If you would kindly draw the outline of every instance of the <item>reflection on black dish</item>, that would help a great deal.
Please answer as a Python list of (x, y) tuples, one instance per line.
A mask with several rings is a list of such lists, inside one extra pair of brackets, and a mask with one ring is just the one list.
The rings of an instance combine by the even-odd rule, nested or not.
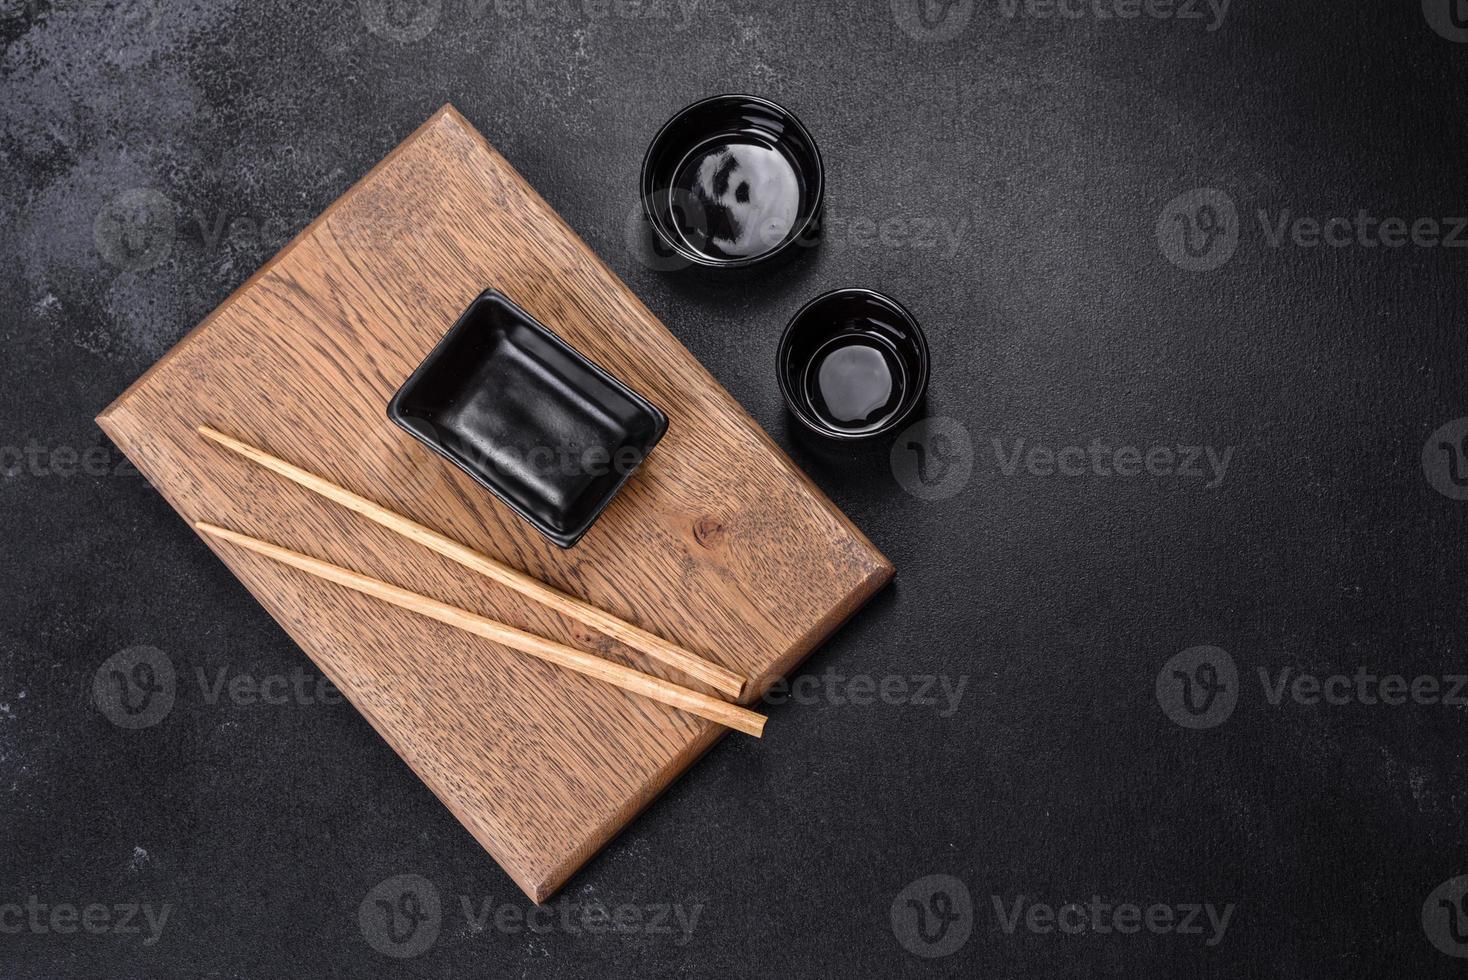
[(898, 410), (907, 386), (905, 369), (896, 351), (884, 336), (864, 332), (850, 332), (831, 338), (812, 358), (805, 377), (808, 402), (825, 423), (838, 430), (855, 434), (879, 428)]
[(689, 248), (717, 258), (751, 258), (769, 252), (784, 242), (794, 227), (801, 205), (800, 179), (790, 160), (776, 147), (750, 138), (733, 142), (726, 137), (698, 147), (686, 157), (676, 170), (672, 192), (677, 226)]

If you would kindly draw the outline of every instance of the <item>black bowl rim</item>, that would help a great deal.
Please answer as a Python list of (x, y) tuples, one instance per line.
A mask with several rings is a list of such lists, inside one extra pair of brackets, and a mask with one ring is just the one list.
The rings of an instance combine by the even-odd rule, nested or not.
[[(553, 544), (564, 550), (570, 550), (588, 533), (665, 436), (670, 426), (669, 417), (646, 397), (583, 353), (498, 288), (488, 287), (475, 297), (392, 396), (385, 411), (389, 420), (407, 433), (422, 445), (453, 465), (486, 490)], [(496, 485), (467, 462), (441, 444), (429, 439), (408, 423), (401, 405), (409, 390), (422, 380), (429, 365), (443, 353), (479, 307), (496, 302), (505, 306), (616, 388), (641, 408), (645, 408), (654, 420), (655, 431), (636, 466), (631, 467), (577, 526), (563, 531), (552, 526), (511, 499)]]
[[(797, 246), (820, 219), (824, 201), (824, 161), (817, 142), (795, 113), (774, 101), (758, 96), (734, 93), (728, 93), (707, 97), (690, 103), (675, 113), (659, 128), (644, 153), (640, 176), (641, 204), (643, 213), (659, 239), (667, 246), (692, 263), (706, 268), (725, 269), (744, 268), (765, 262)], [(786, 121), (811, 148), (816, 162), (814, 202), (802, 224), (788, 236), (785, 242), (775, 248), (756, 256), (733, 259), (718, 259), (693, 250), (664, 231), (649, 205), (654, 193), (652, 167), (653, 153), (676, 122), (694, 110), (712, 104), (726, 101), (754, 102)]]
[[(777, 346), (776, 365), (777, 379), (782, 396), (791, 413), (808, 429), (825, 438), (845, 442), (862, 442), (890, 433), (911, 418), (923, 401), (930, 378), (930, 351), (926, 337), (916, 317), (899, 301), (887, 294), (865, 287), (844, 287), (827, 291), (806, 302), (788, 321)], [(840, 296), (861, 296), (891, 307), (912, 331), (917, 343), (919, 375), (906, 408), (880, 427), (869, 432), (847, 433), (827, 427), (808, 415), (792, 392), (785, 368), (786, 358), (796, 327), (810, 311), (819, 305)]]

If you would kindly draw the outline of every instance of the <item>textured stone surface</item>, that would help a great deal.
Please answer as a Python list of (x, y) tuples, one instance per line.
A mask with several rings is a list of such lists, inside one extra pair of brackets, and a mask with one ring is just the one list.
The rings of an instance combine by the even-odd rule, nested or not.
[[(1410, 243), (1413, 222), (1462, 216), (1468, 45), (1416, 3), (1340, 9), (1238, 2), (1195, 18), (1116, 18), (1044, 16), (994, 1), (935, 3), (927, 21), (898, 4), (451, 0), (314, 3), (0, 2), (0, 341), (0, 502), (6, 541), (0, 579), (0, 974), (17, 977), (496, 976), (1182, 976), (1457, 975), (1431, 894), (1467, 869), (1463, 706), (1347, 703), (1269, 702), (1280, 671), (1444, 677), (1464, 667), (1465, 514), (1437, 429), (1468, 415), (1464, 250)], [(898, 581), (809, 662), (792, 700), (771, 706), (769, 738), (723, 743), (567, 887), (562, 905), (527, 925), (516, 889), (350, 708), (320, 694), (313, 668), (92, 425), (94, 415), (341, 191), (445, 100), (461, 108), (899, 567)], [(788, 104), (810, 125), (828, 161), (830, 237), (815, 253), (767, 273), (724, 281), (650, 268), (636, 246), (636, 172), (648, 137), (685, 101), (721, 91), (752, 91)], [(935, 355), (929, 430), (863, 453), (833, 455), (794, 436), (773, 382), (773, 346), (788, 315), (819, 290), (856, 283), (892, 292), (923, 320)], [(1032, 903), (1234, 904), (1224, 936), (1102, 932), (1005, 932), (1003, 915)], [(1204, 644), (1228, 651), (1237, 705), (1215, 728), (1177, 725), (1170, 658)], [(931, 874), (960, 880), (973, 898), (969, 937), (957, 888), (949, 932), (925, 945), (906, 900), (934, 911)], [(933, 704), (848, 703), (848, 680), (943, 677)], [(126, 729), (127, 706), (92, 697), (142, 661), (155, 668), (152, 725)], [(1224, 201), (1238, 214), (1220, 245), (1189, 258), (1179, 224)], [(410, 892), (439, 928), (395, 947), (376, 916)], [(1144, 453), (1158, 446), (1211, 447), (1228, 468), (1152, 475)], [(1341, 247), (1295, 245), (1299, 216), (1332, 224)], [(147, 904), (162, 929), (117, 932), (118, 906)], [(580, 917), (601, 902), (625, 930), (591, 931)], [(1409, 244), (1379, 244), (1388, 218), (1403, 220)], [(91, 934), (66, 913), (105, 904)], [(1079, 476), (1052, 475), (1040, 446)]]

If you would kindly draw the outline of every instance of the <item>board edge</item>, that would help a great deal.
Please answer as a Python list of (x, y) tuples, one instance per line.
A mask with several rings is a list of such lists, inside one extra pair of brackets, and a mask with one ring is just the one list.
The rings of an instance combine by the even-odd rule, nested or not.
[(251, 275), (233, 290), (208, 314), (190, 329), (166, 352), (118, 395), (94, 420), (107, 432), (102, 420), (112, 417), (133, 393), (147, 383), (151, 376), (185, 350), (203, 330), (221, 316), (242, 297), (244, 293), (267, 275), (339, 209), (358, 194), (366, 184), (397, 157), (445, 119), (467, 122), (451, 102), (446, 102), (336, 198)]

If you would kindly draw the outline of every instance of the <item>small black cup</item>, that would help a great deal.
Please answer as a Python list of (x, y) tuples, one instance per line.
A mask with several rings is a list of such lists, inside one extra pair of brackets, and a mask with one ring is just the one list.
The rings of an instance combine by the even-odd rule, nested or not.
[(642, 204), (649, 222), (662, 243), (692, 264), (708, 268), (738, 269), (790, 253), (794, 248), (818, 241), (824, 182), (823, 164), (813, 137), (791, 112), (770, 101), (747, 95), (721, 95), (689, 105), (662, 127), (648, 148), (641, 171)]
[(810, 430), (829, 439), (852, 441), (869, 439), (892, 431), (908, 420), (923, 401), (929, 379), (930, 357), (926, 340), (916, 319), (898, 301), (872, 290), (852, 288), (825, 293), (805, 305), (788, 323), (778, 347), (777, 374), (783, 397), (795, 417)]

